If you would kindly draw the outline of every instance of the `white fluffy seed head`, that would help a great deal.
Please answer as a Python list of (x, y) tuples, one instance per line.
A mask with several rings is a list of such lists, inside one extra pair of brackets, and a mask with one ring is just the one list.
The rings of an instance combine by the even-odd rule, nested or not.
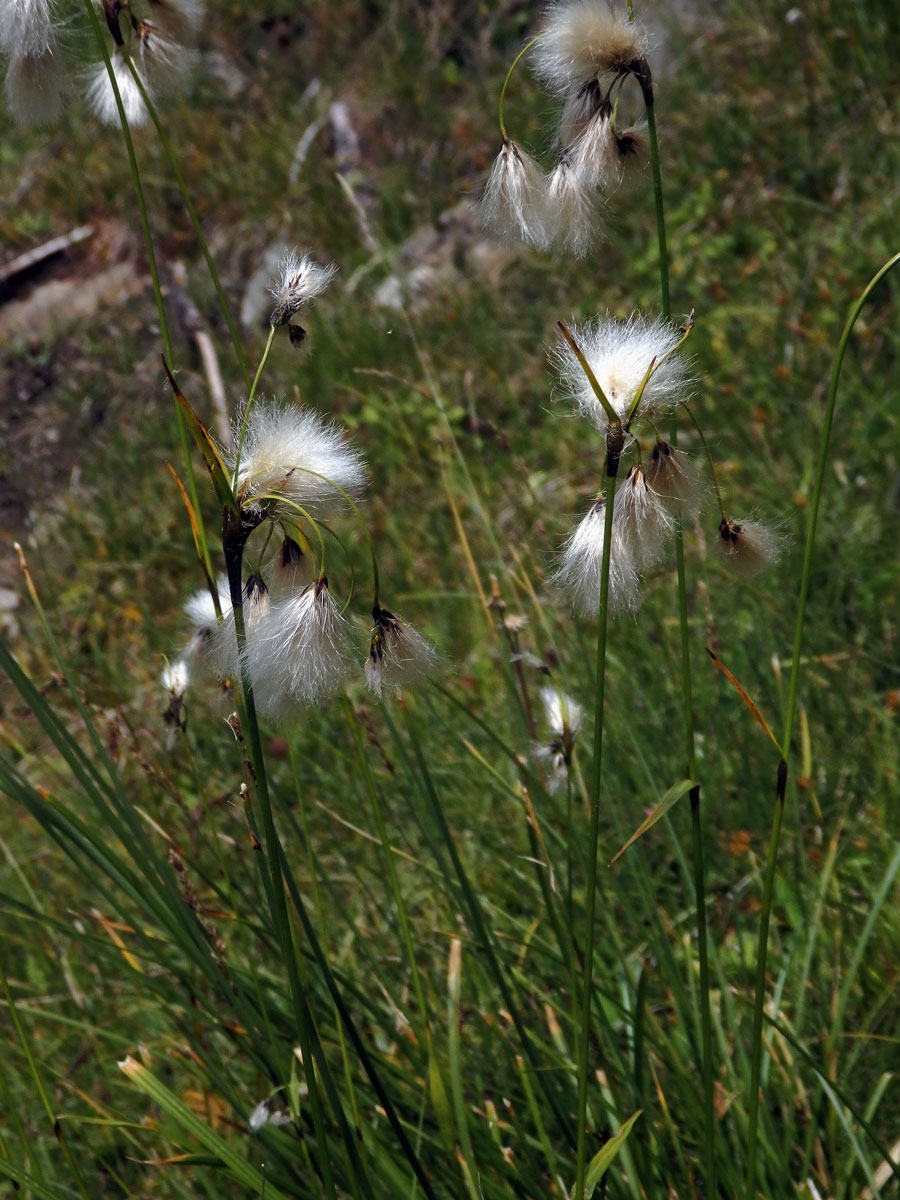
[(301, 307), (320, 296), (330, 284), (339, 269), (333, 264), (322, 266), (314, 262), (308, 254), (293, 250), (281, 258), (277, 274), (270, 291), (277, 304), (271, 316), (271, 325), (280, 325), (288, 323)]
[(59, 54), (52, 49), (46, 49), (41, 52), (27, 53), (10, 59), (4, 86), (5, 100), (11, 116), (19, 125), (34, 125), (51, 123), (60, 115), (69, 85), (69, 77)]
[(544, 767), (549, 788), (554, 792), (565, 784), (582, 715), (581, 706), (570, 697), (553, 687), (541, 688), (540, 695), (550, 736), (548, 740), (537, 744), (533, 747), (536, 760)]
[[(85, 75), (86, 101), (96, 116), (104, 125), (119, 126), (120, 119), (113, 89), (105, 63), (101, 62), (90, 68)], [(118, 53), (111, 57), (113, 71), (127, 121), (130, 127), (140, 127), (147, 123), (149, 115), (139, 88), (127, 64)]]
[(566, 97), (560, 121), (559, 138), (560, 150), (570, 145), (582, 134), (593, 117), (600, 111), (603, 101), (602, 90), (597, 79), (591, 79), (571, 89)]
[[(565, 546), (554, 579), (571, 597), (577, 610), (586, 617), (595, 616), (599, 610), (601, 598), (602, 564), (605, 535), (605, 502), (599, 497), (592, 505), (587, 515), (575, 529)], [(628, 548), (621, 538), (613, 521), (610, 555), (608, 610), (612, 616), (625, 611), (634, 611), (639, 607), (641, 597), (639, 576)]]
[(553, 245), (578, 257), (585, 256), (601, 237), (599, 198), (584, 170), (584, 164), (573, 158), (570, 151), (566, 150), (561, 154), (548, 181), (547, 231)]
[(187, 661), (183, 658), (166, 664), (161, 676), (161, 683), (163, 687), (175, 699), (181, 699), (186, 692), (190, 679), (190, 669)]
[[(286, 499), (286, 514), (298, 521), (304, 515), (291, 504), (299, 506), (315, 519), (323, 518), (346, 507), (344, 492), (356, 501), (365, 489), (366, 471), (361, 455), (345, 441), (339, 427), (313, 411), (278, 402), (257, 400), (250, 414), (240, 458), (237, 490), (245, 504), (253, 501), (254, 497), (277, 496)], [(236, 422), (235, 443), (228, 465), (233, 474), (241, 416)]]
[(646, 473), (648, 482), (674, 515), (684, 516), (697, 511), (702, 504), (703, 492), (695, 465), (683, 452), (671, 446), (666, 441), (658, 440), (654, 447)]
[(407, 623), (389, 611), (376, 607), (373, 611), (374, 623), (365, 673), (367, 685), (374, 695), (381, 698), (385, 689), (397, 690), (420, 682), (436, 668), (439, 660), (437, 652), (432, 644)]
[[(676, 327), (661, 319), (652, 320), (634, 313), (627, 321), (618, 321), (607, 315), (571, 331), (610, 404), (623, 420), (652, 362), (658, 363), (645, 389), (634, 420), (642, 416), (657, 416), (672, 409), (690, 397), (692, 385), (684, 360), (675, 352), (662, 359), (678, 342), (682, 335)], [(594, 393), (576, 356), (566, 341), (560, 338), (551, 353), (561, 377), (563, 394), (574, 403), (582, 414), (592, 420), (600, 431), (605, 433), (608, 421), (603, 408)]]
[(717, 545), (720, 553), (735, 574), (745, 578), (756, 576), (773, 565), (781, 554), (782, 538), (757, 520), (743, 520), (723, 519), (720, 524)]
[(12, 59), (28, 56), (40, 56), (45, 50), (55, 48), (54, 18), (50, 0), (0, 0), (0, 50)]
[(571, 697), (551, 685), (540, 689), (540, 698), (544, 709), (545, 721), (554, 738), (573, 742), (580, 728), (583, 712), (581, 705)]
[[(208, 589), (202, 589), (193, 594), (184, 604), (184, 610), (191, 622), (195, 633), (210, 638), (217, 628), (219, 623), (212, 597)], [(230, 592), (227, 580), (221, 576), (217, 582), (217, 590), (220, 607), (223, 614), (231, 610)]]
[(345, 685), (352, 669), (348, 626), (328, 588), (327, 581), (322, 577), (293, 596), (272, 604), (267, 614), (247, 634), (246, 663), (253, 686), (257, 708), (267, 718), (278, 724), (288, 720), (304, 705), (324, 701), (338, 694)]
[(611, 11), (606, 0), (561, 0), (546, 8), (539, 42), (535, 46), (532, 63), (536, 73), (552, 93), (562, 94), (597, 76), (616, 76), (636, 65), (648, 48), (647, 38), (642, 28), (622, 14)]
[(513, 142), (506, 138), (494, 163), (484, 191), (481, 206), (482, 225), (505, 244), (524, 242), (542, 249), (548, 245), (547, 219), (547, 180), (538, 164), (525, 152)]
[(197, 61), (197, 55), (195, 51), (187, 47), (156, 22), (141, 21), (136, 30), (135, 64), (151, 95), (171, 96), (185, 91)]
[(633, 465), (626, 478), (618, 487), (615, 495), (613, 521), (615, 533), (626, 548), (637, 570), (641, 571), (661, 563), (667, 555), (674, 522), (661, 497), (649, 484), (641, 465)]
[(637, 181), (643, 176), (651, 161), (650, 145), (646, 122), (641, 120), (616, 133), (615, 140), (615, 156), (610, 158), (607, 168), (607, 187), (612, 189), (627, 185)]
[(586, 123), (581, 133), (571, 145), (569, 151), (579, 177), (587, 187), (594, 188), (600, 187), (609, 190), (618, 185), (618, 146), (610, 112), (604, 107)]

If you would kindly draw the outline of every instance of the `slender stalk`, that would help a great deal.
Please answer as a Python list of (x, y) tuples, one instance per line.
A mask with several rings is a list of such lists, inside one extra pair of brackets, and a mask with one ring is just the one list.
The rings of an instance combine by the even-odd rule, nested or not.
[[(712, 1026), (708, 945), (708, 929), (705, 892), (705, 866), (699, 785), (697, 781), (697, 769), (690, 636), (687, 606), (687, 589), (682, 520), (678, 517), (675, 524), (675, 543), (678, 591), (682, 699), (687, 777), (695, 781), (690, 793), (694, 893), (697, 916), (698, 981), (701, 1031), (704, 1132), (707, 1195), (716, 1197), (716, 1130), (712, 1060)], [(647, 67), (646, 80), (642, 80), (650, 143), (657, 225), (661, 301), (664, 317), (671, 317), (667, 240), (661, 166), (655, 120), (655, 107), (649, 69)], [(677, 423), (673, 416), (670, 431), (670, 445), (677, 446)]]
[(235, 458), (235, 463), (232, 480), (232, 487), (236, 489), (241, 455), (251, 411), (261, 376), (269, 355), (277, 327), (273, 324), (270, 328), (266, 344), (250, 388), (247, 401), (243, 408)]
[(199, 246), (205, 260), (232, 343), (245, 382), (249, 387), (249, 372), (238, 332), (213, 259), (201, 227), (197, 213), (177, 160), (156, 109), (140, 75), (129, 55), (126, 62), (143, 99), (186, 208)]
[(614, 501), (620, 450), (620, 446), (614, 454), (610, 448), (607, 459), (607, 483), (605, 492), (604, 539), (601, 569), (601, 588), (596, 659), (596, 677), (593, 764), (591, 780), (591, 818), (588, 845), (588, 869), (581, 1012), (577, 1054), (578, 1092), (576, 1118), (576, 1178), (573, 1200), (585, 1200), (587, 1091), (591, 1000), (593, 989), (593, 959), (598, 861), (600, 793), (604, 720), (608, 619), (609, 579)]
[(760, 919), (751, 1046), (751, 1076), (748, 1106), (749, 1127), (745, 1195), (748, 1200), (754, 1200), (756, 1185), (762, 1046), (765, 1000), (768, 936), (773, 900), (778, 848), (783, 817), (793, 725), (796, 712), (805, 617), (811, 574), (816, 528), (822, 495), (841, 370), (850, 336), (862, 310), (876, 286), (900, 261), (900, 251), (883, 264), (851, 307), (834, 356), (819, 447), (801, 577), (788, 696), (780, 759), (777, 770), (775, 802), (769, 845)]
[[(170, 331), (167, 319), (144, 191), (131, 133), (103, 32), (92, 0), (84, 0), (98, 45), (109, 77), (119, 117), (135, 193), (157, 310), (166, 361), (174, 364)], [(179, 440), (188, 480), (188, 492), (197, 517), (198, 539), (201, 556), (209, 577), (214, 578), (213, 570), (194, 472), (190, 441), (184, 416), (176, 405), (176, 417)]]
[(655, 118), (655, 107), (649, 66), (644, 59), (643, 65), (644, 73), (640, 79), (644, 96), (650, 146), (652, 171), (657, 222), (657, 234), (659, 249), (659, 264), (662, 314), (668, 320), (671, 316), (668, 255), (660, 160)]
[[(240, 667), (243, 719), (254, 776), (255, 789), (262, 816), (266, 863), (269, 869), (269, 886), (267, 890), (283, 962), (288, 975), (319, 1150), (319, 1160), (327, 1193), (331, 1197), (335, 1196), (323, 1107), (318, 1089), (312, 1050), (311, 1017), (301, 983), (290, 923), (280, 861), (280, 845), (275, 827), (252, 687), (244, 658), (246, 633), (243, 610), (242, 560), (249, 531), (242, 528), (233, 531), (226, 527), (223, 542)], [(226, 525), (231, 516), (226, 512)]]

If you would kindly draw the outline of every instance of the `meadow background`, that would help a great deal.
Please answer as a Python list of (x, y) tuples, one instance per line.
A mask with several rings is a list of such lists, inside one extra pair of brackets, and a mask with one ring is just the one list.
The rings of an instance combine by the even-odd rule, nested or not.
[[(440, 1196), (563, 1196), (572, 1154), (547, 1104), (571, 1105), (573, 1035), (563, 878), (571, 855), (576, 910), (583, 892), (585, 816), (577, 782), (589, 774), (589, 734), (579, 748), (569, 841), (565, 793), (523, 792), (516, 757), (532, 754), (523, 704), (548, 678), (590, 706), (595, 631), (545, 586), (555, 555), (600, 482), (604, 447), (554, 400), (546, 355), (557, 320), (658, 309), (655, 220), (651, 182), (613, 203), (609, 239), (583, 263), (493, 247), (470, 208), (497, 149), (496, 98), (508, 64), (538, 14), (527, 4), (344, 2), (306, 6), (210, 4), (192, 96), (166, 111), (166, 125), (253, 363), (264, 346), (268, 309), (251, 277), (282, 246), (302, 245), (340, 266), (338, 282), (306, 318), (307, 348), (276, 341), (263, 387), (337, 416), (367, 457), (373, 482), (364, 508), (378, 547), (386, 599), (434, 640), (445, 663), (437, 683), (381, 710), (362, 689), (267, 738), (277, 819), (290, 865), (331, 971)], [(59, 722), (87, 747), (82, 721), (26, 594), (11, 545), (20, 540), (62, 655), (147, 840), (165, 862), (186, 916), (209, 929), (217, 971), (204, 971), (130, 893), (53, 835), (60, 808), (85, 818), (87, 837), (123, 849), (90, 808), (52, 739), (5, 676), (0, 684), (0, 744), (16, 780), (0, 816), (0, 959), (7, 984), (0, 1024), (0, 1161), (27, 1173), (25, 1196), (328, 1196), (305, 1098), (296, 1092), (296, 1125), (250, 1134), (247, 1119), (292, 1057), (285, 986), (240, 789), (244, 768), (224, 718), (232, 706), (213, 686), (188, 692), (186, 737), (165, 725), (161, 669), (189, 635), (181, 603), (202, 584), (183, 507), (165, 464), (180, 453), (122, 137), (74, 105), (53, 130), (1, 129), (0, 227), (4, 261), (84, 224), (94, 232), (71, 250), (0, 286), (0, 582), (4, 639)], [(810, 487), (832, 352), (849, 304), (896, 246), (900, 183), (900, 30), (891, 1), (656, 5), (657, 95), (676, 318), (697, 310), (690, 346), (701, 382), (694, 407), (710, 440), (729, 509), (766, 518), (786, 539), (777, 569), (751, 583), (736, 583), (711, 553), (719, 518), (711, 510), (686, 532), (712, 962), (719, 1195), (740, 1193), (757, 925), (777, 754), (702, 648), (714, 648), (778, 729), (785, 695)], [(900, 465), (897, 282), (889, 276), (861, 317), (845, 363), (813, 573), (798, 721), (771, 936), (760, 1195), (897, 1196), (881, 1151), (900, 1140), (898, 953)], [(639, 1108), (644, 1112), (604, 1185), (609, 1196), (704, 1196), (689, 819), (686, 804), (675, 809), (600, 879), (592, 1152)], [(611, 626), (600, 858), (607, 860), (683, 773), (674, 572), (658, 570), (639, 614)], [(206, 269), (155, 135), (135, 136), (175, 337), (180, 385), (199, 413), (214, 419), (187, 301), (217, 349), (230, 407), (244, 390)], [(302, 938), (305, 986), (376, 1197), (420, 1195), (347, 1038), (316, 955)], [(132, 1054), (243, 1164), (267, 1163), (265, 1193), (165, 1099), (145, 1094), (116, 1064)], [(509, 90), (506, 119), (518, 140), (541, 144), (552, 106), (524, 72)], [(270, 1056), (230, 1006), (229, 971), (255, 989)], [(333, 1128), (334, 1195), (365, 1195)], [(499, 964), (540, 1063), (528, 1066), (496, 977)], [(448, 852), (448, 831), (490, 932), (491, 954)], [(349, 559), (363, 573), (367, 548), (347, 530)], [(411, 970), (397, 892), (407, 915), (417, 970)]]

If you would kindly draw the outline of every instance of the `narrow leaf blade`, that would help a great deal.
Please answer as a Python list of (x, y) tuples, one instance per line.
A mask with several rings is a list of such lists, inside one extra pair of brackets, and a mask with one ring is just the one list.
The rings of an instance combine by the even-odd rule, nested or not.
[(683, 796), (689, 792), (694, 785), (694, 781), (690, 779), (684, 779), (667, 790), (660, 802), (607, 864), (609, 868), (646, 832), (662, 818), (675, 804)]
[(608, 1141), (591, 1161), (588, 1167), (586, 1179), (586, 1196), (590, 1199), (594, 1190), (621, 1149), (629, 1135), (634, 1124), (643, 1111), (638, 1109), (620, 1128), (617, 1134)]

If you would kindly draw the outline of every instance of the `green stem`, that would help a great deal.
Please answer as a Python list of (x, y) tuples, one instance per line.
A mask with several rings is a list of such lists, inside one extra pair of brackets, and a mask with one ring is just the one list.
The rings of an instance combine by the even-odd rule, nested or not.
[[(92, 0), (84, 0), (93, 29), (94, 35), (107, 70), (119, 116), (135, 193), (157, 310), (166, 361), (174, 365), (170, 330), (167, 319), (143, 186), (130, 129), (104, 35)], [(176, 405), (176, 417), (179, 440), (188, 480), (188, 491), (197, 519), (197, 538), (202, 560), (210, 578), (215, 578), (199, 499), (186, 421), (180, 409)]]
[(762, 1060), (762, 1034), (764, 1017), (768, 936), (773, 901), (778, 846), (783, 817), (791, 742), (797, 703), (804, 626), (811, 574), (816, 528), (820, 506), (841, 370), (850, 336), (862, 310), (874, 289), (900, 260), (899, 252), (883, 264), (851, 307), (834, 356), (819, 447), (801, 577), (785, 723), (777, 774), (775, 805), (770, 837), (759, 930), (751, 1051), (751, 1077), (748, 1107), (749, 1127), (745, 1197), (752, 1200), (755, 1194), (760, 1098), (759, 1094)]
[(277, 326), (270, 325), (269, 335), (262, 355), (250, 388), (247, 401), (242, 413), (232, 481), (232, 487), (236, 490), (242, 450), (245, 439), (252, 407), (256, 394), (259, 382), (270, 352)]
[(668, 320), (671, 316), (668, 257), (660, 160), (655, 118), (655, 108), (648, 67), (645, 63), (646, 75), (646, 83), (642, 80), (650, 146), (652, 171), (657, 222), (657, 233), (659, 249), (659, 264), (662, 314)]
[[(701, 795), (697, 772), (690, 636), (687, 606), (687, 589), (682, 520), (677, 517), (675, 527), (675, 540), (678, 592), (682, 699), (687, 777), (696, 782), (689, 792), (692, 836), (693, 878), (697, 918), (698, 980), (701, 1034), (704, 1134), (706, 1166), (706, 1190), (710, 1197), (716, 1197), (716, 1125), (712, 1062), (712, 1026), (708, 946), (708, 926), (705, 893), (705, 863), (700, 799)], [(650, 144), (657, 226), (661, 303), (664, 317), (670, 318), (669, 266), (660, 156), (655, 121), (655, 107), (650, 73), (648, 65), (642, 81)], [(677, 446), (677, 423), (673, 417), (670, 433), (670, 445)], [(717, 496), (721, 500), (710, 456)], [(689, 322), (685, 337), (693, 323)], [(701, 432), (701, 440), (709, 452)]]
[[(325, 1117), (314, 1066), (312, 1043), (312, 1019), (300, 979), (280, 862), (280, 845), (275, 827), (264, 758), (251, 681), (245, 663), (246, 632), (243, 609), (242, 561), (247, 535), (243, 530), (233, 532), (225, 531), (223, 543), (235, 628), (243, 703), (242, 722), (247, 739), (256, 792), (262, 817), (266, 861), (269, 871), (268, 895), (282, 959), (288, 976), (311, 1105), (323, 1178), (328, 1196), (335, 1197), (335, 1189), (326, 1134)], [(337, 1109), (334, 1116), (340, 1119)]]
[(501, 89), (498, 107), (498, 116), (501, 133), (504, 142), (509, 141), (503, 115), (505, 96), (511, 78), (518, 64), (525, 54), (541, 39), (537, 36), (533, 38), (526, 44), (513, 61), (508, 71)]
[(593, 761), (591, 781), (591, 818), (588, 845), (588, 869), (581, 1012), (577, 1056), (578, 1088), (576, 1123), (576, 1178), (573, 1200), (585, 1200), (587, 1090), (591, 1002), (593, 987), (593, 960), (598, 862), (600, 797), (605, 697), (610, 563), (613, 513), (619, 455), (609, 452), (605, 493), (604, 538), (601, 568), (601, 587), (596, 657), (596, 680)]

